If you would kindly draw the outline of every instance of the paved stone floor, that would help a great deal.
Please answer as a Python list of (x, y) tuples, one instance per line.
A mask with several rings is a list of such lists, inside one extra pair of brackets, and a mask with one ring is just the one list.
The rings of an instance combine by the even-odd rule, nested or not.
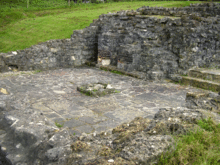
[[(83, 132), (88, 133), (105, 131), (109, 131), (113, 128), (125, 122), (132, 121), (135, 117), (140, 116), (148, 118), (152, 118), (159, 108), (168, 107), (177, 107), (184, 106), (186, 93), (189, 91), (196, 91), (196, 88), (188, 87), (166, 82), (154, 82), (141, 80), (126, 76), (114, 74), (110, 72), (103, 71), (96, 68), (75, 68), (71, 69), (63, 69), (47, 71), (30, 75), (26, 74), (22, 74), (15, 76), (6, 76), (9, 74), (1, 74), (0, 81), (0, 88), (6, 88), (13, 97), (11, 105), (12, 108), (20, 110), (30, 108), (41, 112), (41, 115), (46, 117), (54, 126), (58, 123), (68, 128), (71, 134), (79, 135)], [(108, 83), (121, 92), (108, 95), (99, 98), (87, 96), (77, 91), (77, 86), (89, 83), (99, 83), (97, 82)]]

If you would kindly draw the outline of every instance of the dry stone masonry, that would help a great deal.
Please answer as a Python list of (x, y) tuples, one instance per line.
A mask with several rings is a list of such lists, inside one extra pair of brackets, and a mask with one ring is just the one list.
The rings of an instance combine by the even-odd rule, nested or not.
[[(158, 80), (169, 78), (176, 81), (183, 80), (182, 74), (219, 82), (219, 75), (209, 71), (194, 70), (195, 67), (205, 67), (220, 68), (220, 3), (204, 3), (202, 4), (195, 4), (182, 8), (142, 7), (134, 11), (123, 11), (101, 15), (98, 19), (93, 21), (89, 27), (74, 32), (70, 39), (52, 40), (24, 49), (0, 54), (0, 72), (5, 72), (13, 70), (27, 71), (36, 70), (46, 70), (44, 72), (34, 75), (30, 72), (9, 76), (16, 72), (1, 73), (0, 80), (0, 165), (86, 165), (125, 164), (134, 165), (155, 164), (163, 152), (175, 150), (175, 142), (172, 135), (181, 134), (197, 128), (196, 121), (202, 119), (214, 116), (215, 122), (220, 123), (219, 111), (220, 107), (220, 99), (219, 94), (212, 92), (203, 92), (199, 89), (187, 87), (161, 81), (144, 81), (139, 79), (149, 79)], [(94, 65), (103, 69), (118, 70), (125, 74), (133, 77), (117, 75), (94, 68), (74, 68), (85, 64)], [(97, 97), (86, 96), (80, 92), (86, 93)], [(219, 89), (219, 83), (215, 91)]]

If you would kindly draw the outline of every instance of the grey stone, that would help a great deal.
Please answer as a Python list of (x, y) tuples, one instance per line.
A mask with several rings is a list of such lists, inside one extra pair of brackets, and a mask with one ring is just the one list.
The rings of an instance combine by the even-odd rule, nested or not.
[(0, 112), (6, 110), (6, 105), (4, 101), (0, 101)]
[(94, 121), (95, 119), (91, 117), (85, 116), (81, 117), (78, 119), (86, 123), (91, 124), (95, 124), (97, 122)]
[(81, 121), (74, 119), (72, 119), (67, 121), (64, 123), (65, 128), (66, 127), (71, 128), (83, 125), (85, 124)]
[(47, 153), (46, 151), (45, 155), (49, 161), (55, 162), (59, 160), (58, 159), (64, 155), (64, 151), (63, 147), (57, 147), (47, 150)]
[(215, 113), (219, 113), (220, 111), (220, 96), (215, 93), (211, 92), (188, 92), (186, 96), (186, 106), (189, 108), (198, 109), (202, 109), (214, 112)]
[(59, 118), (60, 116), (56, 113), (44, 113), (45, 116), (49, 118)]
[(88, 133), (89, 133), (93, 132), (94, 128), (88, 125), (86, 125), (77, 127), (76, 126), (77, 130), (78, 130), (83, 133), (83, 132)]

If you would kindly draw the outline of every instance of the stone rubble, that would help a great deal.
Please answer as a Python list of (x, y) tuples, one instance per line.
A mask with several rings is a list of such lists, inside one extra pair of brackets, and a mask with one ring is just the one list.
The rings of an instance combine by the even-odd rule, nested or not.
[(220, 123), (220, 116), (217, 114), (220, 114), (220, 97), (217, 93), (211, 92), (207, 92), (202, 91), (204, 92), (188, 92), (186, 96), (186, 107), (193, 109), (200, 109), (205, 110), (204, 113), (208, 116), (212, 118), (215, 122)]
[(91, 135), (84, 134), (78, 138), (78, 140), (71, 145), (73, 152), (66, 164), (70, 163), (77, 164), (108, 164), (109, 160), (114, 160), (114, 164), (155, 164), (159, 156), (166, 151), (171, 151), (175, 148), (175, 144), (174, 139), (169, 135), (176, 134), (185, 133), (189, 130), (195, 128), (196, 121), (206, 117), (199, 111), (185, 108), (165, 108), (161, 109), (155, 116), (153, 120), (146, 119), (139, 116), (129, 123), (125, 123), (113, 129), (112, 134), (106, 135), (104, 132), (95, 136)]

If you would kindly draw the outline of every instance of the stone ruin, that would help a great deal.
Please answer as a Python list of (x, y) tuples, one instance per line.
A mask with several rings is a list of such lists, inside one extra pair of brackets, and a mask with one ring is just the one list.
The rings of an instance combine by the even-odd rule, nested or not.
[(75, 30), (70, 39), (56, 40), (51, 40), (31, 47), (23, 50), (14, 51), (0, 54), (0, 71), (2, 72), (10, 69), (27, 70), (44, 70), (60, 68), (75, 67), (94, 62), (98, 65), (110, 65), (127, 72), (135, 72), (144, 73), (146, 79), (169, 78), (175, 77), (175, 74), (186, 74), (190, 68), (197, 67), (219, 67), (220, 59), (220, 43), (219, 39), (220, 29), (220, 16), (219, 3), (205, 3), (201, 4), (192, 4), (188, 7), (180, 8), (146, 7), (146, 6), (140, 8), (135, 11), (122, 11), (115, 13), (104, 14), (99, 16), (99, 19), (93, 21), (90, 26), (82, 30)]
[[(90, 26), (82, 30), (74, 31), (71, 39), (55, 40), (51, 40), (31, 47), (23, 50), (19, 50), (0, 54), (0, 72), (5, 72), (13, 70), (48, 70), (62, 68), (69, 68), (87, 65), (94, 65), (101, 68), (109, 68), (113, 70), (118, 70), (127, 74), (143, 79), (150, 79), (155, 80), (167, 78), (175, 80), (178, 75), (187, 74), (189, 69), (196, 67), (211, 67), (220, 68), (220, 3), (204, 3), (202, 4), (192, 4), (188, 7), (180, 8), (146, 7), (146, 6), (140, 8), (135, 11), (123, 11), (101, 15), (98, 19), (93, 21)], [(147, 164), (152, 164), (156, 163), (161, 154), (166, 151), (175, 149), (174, 141), (171, 135), (174, 134), (184, 133), (191, 129), (195, 129), (195, 124), (197, 119), (202, 119), (207, 117), (202, 111), (196, 110), (199, 108), (206, 110), (213, 110), (219, 113), (219, 96), (212, 93), (205, 94), (193, 93), (189, 93), (186, 98), (186, 103), (187, 107), (169, 108), (161, 108), (152, 120), (141, 117), (136, 118), (130, 122), (121, 125), (113, 129), (111, 134), (105, 132), (98, 134), (82, 134), (82, 136), (70, 138), (69, 133), (65, 130), (58, 131), (45, 125), (38, 133), (42, 138), (41, 140), (37, 139), (34, 131), (31, 133), (26, 130), (29, 128), (16, 127), (17, 119), (12, 116), (7, 116), (8, 106), (4, 99), (0, 101), (0, 129), (9, 130), (6, 134), (0, 134), (1, 138), (8, 137), (8, 144), (19, 141), (23, 148), (16, 146), (19, 152), (24, 153), (21, 158), (9, 157), (7, 155), (18, 152), (15, 148), (5, 149), (0, 142), (0, 163), (8, 164), (27, 165), (31, 164), (36, 165), (46, 164), (50, 165), (83, 164)], [(114, 93), (115, 89), (107, 88), (107, 84), (99, 84), (91, 84), (83, 86), (79, 86), (77, 90), (96, 96), (102, 95), (103, 93)], [(3, 87), (0, 93), (8, 94)], [(220, 121), (217, 115), (216, 122)], [(16, 140), (15, 134), (19, 135)], [(95, 93), (96, 90), (101, 93)]]

